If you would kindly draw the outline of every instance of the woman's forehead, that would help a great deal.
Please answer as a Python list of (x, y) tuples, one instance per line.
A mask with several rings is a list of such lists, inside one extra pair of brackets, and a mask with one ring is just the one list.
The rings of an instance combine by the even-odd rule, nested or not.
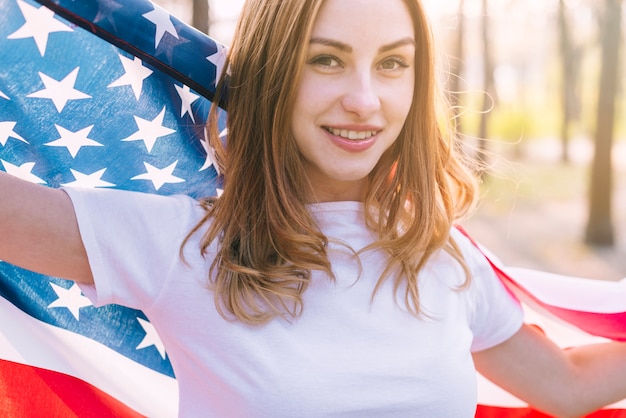
[(322, 4), (314, 23), (311, 38), (350, 39), (364, 41), (391, 42), (414, 34), (414, 24), (408, 8), (404, 0), (325, 0)]

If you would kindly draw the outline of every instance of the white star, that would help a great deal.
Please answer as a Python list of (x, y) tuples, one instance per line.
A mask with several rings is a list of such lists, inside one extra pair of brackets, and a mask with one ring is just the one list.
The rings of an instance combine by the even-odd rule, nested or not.
[(6, 145), (8, 138), (14, 138), (24, 142), (28, 143), (26, 140), (16, 133), (14, 132), (14, 128), (17, 122), (11, 121), (0, 122), (0, 144)]
[(44, 56), (49, 34), (55, 32), (72, 32), (73, 30), (58, 20), (54, 18), (54, 12), (44, 7), (37, 8), (23, 1), (18, 0), (17, 3), (26, 21), (19, 29), (8, 36), (7, 39), (16, 39), (33, 38), (41, 55)]
[(98, 1), (98, 12), (92, 20), (95, 23), (99, 23), (105, 21), (105, 23), (111, 24), (115, 29), (116, 25), (116, 21), (113, 18), (113, 14), (124, 7), (116, 1), (110, 0), (106, 1)]
[(113, 187), (116, 185), (114, 184), (100, 179), (106, 170), (105, 168), (90, 174), (85, 174), (77, 171), (73, 169), (70, 170), (76, 180), (69, 183), (61, 184), (61, 186), (65, 187), (88, 188), (109, 187)]
[(142, 62), (139, 58), (135, 57), (132, 60), (120, 54), (119, 56), (125, 72), (122, 76), (107, 86), (110, 88), (130, 85), (137, 100), (139, 100), (142, 90), (143, 80), (149, 77), (153, 72), (153, 71), (144, 66)]
[[(209, 143), (207, 139), (200, 141), (202, 145), (206, 152), (206, 157), (205, 161), (203, 165), (199, 171), (205, 170), (212, 166), (213, 166), (219, 176), (220, 174), (219, 166), (215, 162), (216, 157), (215, 154), (215, 150)], [(220, 138), (224, 138), (227, 134), (227, 129), (224, 129), (219, 135)], [(208, 135), (206, 128), (205, 130), (205, 139)]]
[(144, 162), (147, 172), (143, 174), (138, 175), (130, 179), (133, 180), (151, 180), (154, 186), (157, 191), (166, 183), (171, 184), (176, 183), (180, 183), (185, 181), (184, 179), (177, 177), (172, 174), (178, 162), (176, 161), (167, 167), (160, 169), (149, 164)]
[(157, 49), (163, 37), (166, 32), (178, 39), (179, 37), (170, 18), (170, 14), (163, 9), (158, 6), (154, 5), (154, 10), (151, 11), (142, 15), (145, 18), (156, 25), (155, 42), (155, 49)]
[(69, 100), (75, 100), (91, 98), (92, 97), (78, 90), (74, 89), (79, 69), (79, 67), (77, 67), (62, 80), (58, 81), (40, 72), (39, 74), (42, 81), (46, 88), (28, 95), (27, 97), (51, 99), (53, 102), (58, 112), (60, 113)]
[(228, 49), (222, 45), (217, 44), (217, 51), (213, 54), (207, 57), (207, 60), (214, 64), (216, 68), (215, 86), (218, 84), (221, 78), (224, 65), (225, 65), (228, 53)]
[(68, 130), (60, 126), (55, 124), (55, 126), (60, 136), (60, 138), (54, 141), (44, 144), (49, 146), (66, 147), (74, 159), (81, 148), (81, 147), (86, 146), (104, 146), (103, 145), (87, 137), (94, 125), (92, 125), (81, 130), (74, 132)]
[(192, 92), (188, 86), (184, 85), (182, 87), (175, 85), (176, 90), (181, 100), (181, 112), (180, 117), (182, 118), (185, 114), (189, 114), (193, 122), (195, 123), (195, 119), (191, 108), (191, 104), (199, 98), (200, 96)]
[(29, 162), (25, 163), (20, 166), (14, 165), (3, 160), (0, 160), (6, 172), (14, 176), (33, 183), (42, 184), (47, 184), (44, 180), (38, 177), (31, 173), (34, 167), (35, 162)]
[(5, 94), (1, 91), (0, 92), (0, 97), (6, 99), (6, 100), (10, 100), (10, 98)]
[(50, 308), (67, 308), (78, 321), (79, 319), (79, 310), (83, 307), (92, 306), (92, 304), (87, 297), (81, 294), (81, 290), (75, 282), (69, 289), (57, 285), (53, 283), (49, 283), (59, 298), (47, 306)]
[(129, 137), (122, 139), (122, 141), (132, 141), (143, 140), (149, 153), (151, 153), (152, 149), (158, 138), (177, 132), (174, 130), (163, 126), (163, 121), (165, 113), (165, 106), (158, 116), (151, 121), (134, 116), (137, 125), (139, 130)]
[(141, 349), (153, 346), (157, 349), (162, 358), (165, 359), (166, 355), (165, 348), (153, 325), (149, 322), (141, 318), (136, 318), (146, 333), (143, 339), (135, 349)]

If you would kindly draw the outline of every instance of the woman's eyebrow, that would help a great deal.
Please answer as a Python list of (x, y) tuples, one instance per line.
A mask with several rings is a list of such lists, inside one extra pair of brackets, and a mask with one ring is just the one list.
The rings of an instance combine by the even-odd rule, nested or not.
[(330, 39), (326, 38), (321, 38), (318, 37), (310, 39), (309, 44), (319, 44), (332, 47), (342, 51), (349, 53), (353, 51), (352, 47), (344, 43)]
[(403, 46), (410, 45), (415, 46), (415, 40), (411, 37), (407, 37), (399, 40), (386, 45), (381, 46), (379, 49), (379, 53), (383, 53)]
[[(350, 45), (334, 40), (326, 38), (316, 37), (310, 39), (309, 44), (318, 44), (332, 47), (347, 53), (351, 53), (353, 49)], [(415, 40), (411, 37), (406, 37), (388, 44), (384, 45), (379, 48), (379, 53), (383, 53), (406, 45), (411, 45), (415, 46)]]

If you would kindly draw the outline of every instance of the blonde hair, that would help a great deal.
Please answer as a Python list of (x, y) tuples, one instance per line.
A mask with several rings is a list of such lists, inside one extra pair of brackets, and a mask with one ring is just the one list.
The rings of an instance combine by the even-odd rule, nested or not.
[[(216, 149), (217, 162), (224, 176), (224, 193), (206, 205), (207, 213), (190, 235), (207, 225), (201, 249), (205, 254), (212, 243), (220, 244), (208, 275), (217, 308), (223, 316), (249, 323), (263, 323), (278, 315), (298, 316), (303, 308), (303, 297), (313, 270), (320, 270), (334, 279), (327, 252), (328, 240), (320, 231), (307, 208), (303, 192), (306, 179), (301, 158), (290, 130), (290, 117), (312, 27), (323, 0), (249, 0), (242, 11), (229, 57), (230, 71), (228, 90), (228, 143), (224, 147), (217, 133), (215, 105), (209, 123), (212, 144)], [(375, 208), (376, 215), (366, 209), (367, 226), (378, 233), (379, 240), (364, 250), (381, 249), (389, 255), (389, 261), (374, 293), (385, 280), (393, 276), (396, 288), (406, 282), (405, 302), (408, 309), (419, 315), (418, 274), (430, 257), (440, 249), (445, 249), (466, 269), (462, 256), (449, 234), (451, 226), (472, 207), (476, 189), (474, 176), (467, 170), (457, 152), (452, 131), (440, 125), (440, 114), (435, 107), (442, 96), (437, 91), (432, 35), (420, 0), (405, 0), (414, 22), (416, 42), (416, 80), (412, 106), (403, 129), (395, 143), (381, 158), (369, 177), (371, 186), (364, 202), (367, 208)]]

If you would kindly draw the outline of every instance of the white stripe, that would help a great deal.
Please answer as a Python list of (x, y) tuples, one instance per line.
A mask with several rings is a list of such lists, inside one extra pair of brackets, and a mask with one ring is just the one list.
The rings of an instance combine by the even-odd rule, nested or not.
[(606, 281), (565, 276), (526, 269), (509, 267), (502, 269), (521, 285), (527, 289), (537, 298), (547, 304), (557, 307), (582, 311), (601, 313), (617, 313), (626, 312), (626, 280), (618, 281)]
[(553, 274), (535, 270), (505, 266), (497, 256), (488, 249), (479, 244), (479, 248), (489, 259), (493, 263), (537, 298), (543, 302), (556, 307), (596, 313), (617, 313), (626, 312), (626, 278), (620, 281), (599, 280)]
[(160, 418), (177, 417), (178, 389), (176, 380), (154, 371), (119, 354), (113, 350), (91, 339), (55, 326), (44, 323), (24, 313), (2, 297), (0, 299), (0, 358), (19, 363), (38, 367), (74, 376), (89, 383), (119, 400), (143, 415)]

